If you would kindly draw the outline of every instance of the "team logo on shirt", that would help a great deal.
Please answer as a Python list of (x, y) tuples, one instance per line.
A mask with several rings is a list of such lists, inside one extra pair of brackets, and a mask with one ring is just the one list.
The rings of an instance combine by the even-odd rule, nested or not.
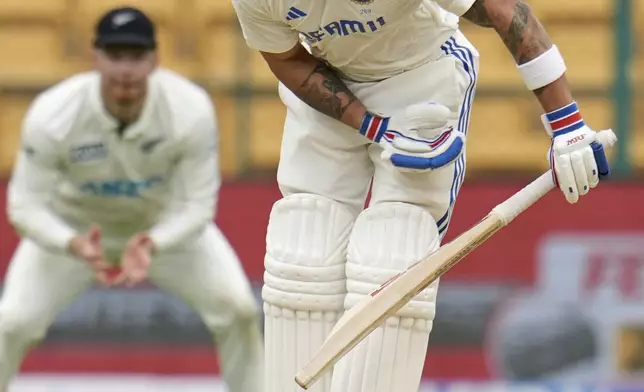
[(143, 143), (140, 147), (141, 151), (144, 153), (149, 154), (153, 152), (156, 147), (160, 144), (165, 141), (165, 138), (160, 137), (162, 138), (157, 138), (149, 140)]
[(81, 163), (102, 160), (106, 158), (108, 153), (108, 149), (104, 142), (99, 141), (97, 142), (92, 142), (78, 145), (74, 146), (70, 149), (70, 161), (73, 163)]
[(290, 7), (289, 9), (286, 17), (286, 21), (291, 21), (306, 17), (307, 15), (305, 12), (295, 7)]

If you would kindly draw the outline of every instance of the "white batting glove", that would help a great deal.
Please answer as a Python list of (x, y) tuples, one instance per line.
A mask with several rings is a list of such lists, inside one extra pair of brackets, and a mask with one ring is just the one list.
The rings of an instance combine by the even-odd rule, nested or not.
[(596, 133), (585, 124), (576, 103), (574, 102), (566, 106), (542, 116), (542, 120), (547, 131), (552, 137), (552, 143), (549, 152), (549, 158), (555, 184), (560, 188), (569, 203), (576, 203), (580, 196), (586, 195), (591, 188), (595, 188), (599, 183), (600, 179), (610, 175), (610, 168), (603, 147), (597, 140)]
[[(392, 164), (397, 169), (404, 172), (421, 172), (433, 170), (446, 166), (456, 160), (463, 152), (465, 141), (465, 134), (447, 125), (450, 113), (448, 107), (432, 102), (409, 106), (400, 116), (384, 117), (371, 113), (365, 115), (361, 128), (360, 133), (381, 146), (383, 150), (381, 158)], [(437, 135), (430, 139), (423, 137), (421, 133)]]

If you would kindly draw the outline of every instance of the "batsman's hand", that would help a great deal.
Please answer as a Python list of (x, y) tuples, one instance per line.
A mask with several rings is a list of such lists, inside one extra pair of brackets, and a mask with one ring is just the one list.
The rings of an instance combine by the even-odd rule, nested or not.
[(597, 138), (597, 133), (585, 124), (575, 102), (565, 107), (542, 116), (543, 123), (547, 131), (552, 137), (552, 142), (548, 154), (554, 182), (560, 189), (569, 203), (574, 204), (583, 196), (598, 185), (600, 180), (610, 176), (610, 169), (604, 148)]
[(69, 243), (69, 250), (72, 255), (79, 259), (83, 260), (94, 270), (97, 281), (104, 285), (110, 285), (109, 272), (111, 265), (106, 259), (102, 248), (101, 239), (102, 235), (100, 227), (96, 225), (92, 225), (89, 229), (87, 233), (73, 237)]
[(147, 233), (140, 233), (133, 236), (128, 242), (123, 252), (121, 260), (121, 272), (114, 278), (113, 285), (124, 285), (128, 287), (132, 287), (146, 280), (148, 276), (148, 271), (150, 267), (152, 259), (152, 253), (154, 249), (154, 243)]
[(410, 106), (399, 115), (388, 117), (382, 117), (369, 113), (365, 116), (360, 132), (382, 147), (381, 158), (390, 163), (397, 169), (404, 172), (423, 172), (437, 169), (449, 165), (462, 155), (465, 144), (465, 136), (462, 132), (447, 125), (451, 111), (441, 104), (430, 102)]

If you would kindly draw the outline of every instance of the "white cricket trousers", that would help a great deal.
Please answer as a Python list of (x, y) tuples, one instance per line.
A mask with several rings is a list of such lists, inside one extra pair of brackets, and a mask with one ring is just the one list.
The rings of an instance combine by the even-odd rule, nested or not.
[[(371, 205), (383, 202), (403, 202), (422, 207), (429, 211), (437, 222), (441, 236), (446, 231), (458, 192), (464, 180), (466, 165), (466, 150), (457, 161), (441, 169), (421, 174), (399, 172), (380, 158), (381, 147), (370, 143), (355, 130), (309, 107), (285, 87), (280, 84), (280, 95), (287, 108), (287, 112), (277, 177), (279, 186), (284, 196), (300, 193), (308, 193), (322, 196), (343, 204), (356, 216), (362, 211), (371, 184)], [(347, 85), (369, 110), (388, 115), (415, 104), (437, 102), (451, 109), (452, 114), (448, 124), (467, 134), (478, 76), (479, 62), (478, 52), (461, 32), (457, 31), (440, 48), (441, 54), (438, 59), (380, 82), (358, 83), (347, 82)], [(438, 135), (422, 135), (431, 138)]]
[[(177, 251), (155, 255), (149, 273), (149, 279), (156, 285), (181, 299), (198, 313), (213, 335), (222, 367), (223, 376), (231, 392), (261, 392), (263, 387), (263, 345), (256, 303), (249, 283), (235, 253), (223, 235), (215, 225), (209, 225), (200, 238)], [(16, 250), (8, 270), (0, 303), (0, 391), (6, 392), (11, 378), (17, 371), (27, 349), (43, 339), (54, 318), (93, 283), (94, 271), (84, 262), (65, 255), (49, 253), (30, 240), (23, 239)]]

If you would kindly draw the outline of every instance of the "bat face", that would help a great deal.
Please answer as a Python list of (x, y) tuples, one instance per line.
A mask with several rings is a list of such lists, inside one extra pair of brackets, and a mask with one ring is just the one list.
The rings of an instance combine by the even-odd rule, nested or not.
[(441, 276), (478, 245), (503, 226), (502, 221), (495, 217), (488, 217), (456, 239), (424, 257), (404, 271), (399, 272), (361, 301), (345, 312), (318, 351), (304, 368), (296, 375), (296, 380), (299, 385), (306, 389), (314, 383), (317, 379), (388, 318), (393, 315), (422, 290)]

